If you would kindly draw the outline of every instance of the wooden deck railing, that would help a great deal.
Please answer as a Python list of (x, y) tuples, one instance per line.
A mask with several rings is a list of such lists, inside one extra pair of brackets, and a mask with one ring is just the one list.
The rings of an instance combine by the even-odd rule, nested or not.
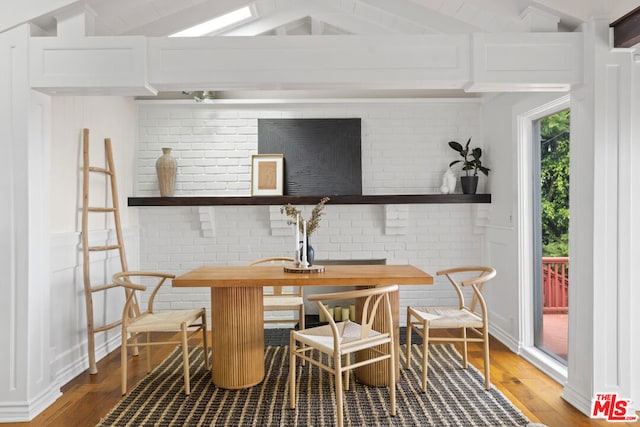
[(542, 262), (543, 301), (543, 314), (560, 313), (566, 313), (568, 310), (568, 287), (569, 283), (568, 270), (569, 257), (543, 257)]

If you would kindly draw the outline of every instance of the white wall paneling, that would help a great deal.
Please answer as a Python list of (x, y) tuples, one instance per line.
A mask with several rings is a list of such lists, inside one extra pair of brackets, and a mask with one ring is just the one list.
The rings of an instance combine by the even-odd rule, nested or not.
[(153, 95), (157, 93), (147, 82), (147, 41), (145, 37), (130, 36), (123, 37), (58, 38), (54, 37), (33, 37), (30, 41), (30, 78), (32, 87), (41, 91), (52, 94), (132, 95)]
[[(634, 160), (631, 156), (632, 152), (632, 135), (631, 130), (632, 116), (631, 92), (627, 83), (631, 81), (632, 65), (632, 57), (629, 51), (621, 54), (612, 54), (610, 64), (607, 68), (607, 77), (606, 82), (608, 93), (607, 111), (610, 117), (607, 121), (607, 139), (611, 140), (613, 147), (608, 152), (615, 172), (607, 175), (614, 180), (608, 184), (612, 190), (612, 201), (616, 207), (615, 231), (617, 235), (612, 244), (611, 250), (607, 250), (608, 262), (614, 265), (615, 273), (609, 276), (616, 280), (617, 288), (613, 293), (609, 285), (604, 293), (609, 311), (607, 316), (608, 324), (606, 373), (607, 377), (604, 382), (608, 386), (614, 386), (621, 395), (633, 397), (631, 388), (634, 381), (634, 375), (624, 374), (633, 372), (633, 355), (639, 356), (640, 346), (636, 344), (631, 328), (623, 330), (620, 325), (631, 325), (636, 305), (631, 300), (636, 260), (631, 257), (633, 249), (632, 238), (633, 214), (631, 198), (622, 196), (624, 194), (632, 194), (632, 178), (634, 167)], [(640, 403), (636, 402), (634, 407), (640, 410)]]
[(577, 65), (582, 64), (583, 51), (582, 46), (583, 41), (581, 33), (525, 33), (521, 34), (473, 34), (473, 70), (468, 91), (566, 91), (574, 84), (582, 82), (582, 68)]
[[(77, 231), (51, 234), (50, 307), (65, 307), (64, 310), (52, 309), (46, 327), (50, 334), (51, 348), (50, 373), (58, 384), (64, 384), (88, 368), (86, 307), (85, 306), (81, 236)], [(124, 291), (118, 288), (93, 294), (95, 326), (101, 326), (121, 318), (124, 301)], [(121, 269), (117, 250), (91, 254), (91, 283), (96, 286), (112, 282), (110, 277)], [(96, 361), (100, 359), (120, 346), (120, 328), (114, 329), (96, 334)], [(135, 227), (124, 227), (123, 234), (129, 265), (136, 267), (139, 263), (139, 229)], [(116, 240), (115, 229), (90, 230), (89, 241), (91, 245), (98, 245), (114, 244)], [(146, 299), (139, 303), (146, 304)]]
[(52, 403), (60, 394), (55, 383), (51, 381), (49, 362), (50, 350), (48, 329), (49, 303), (48, 273), (49, 259), (47, 248), (48, 236), (48, 199), (46, 195), (49, 170), (48, 163), (50, 140), (50, 101), (48, 97), (30, 90), (28, 79), (28, 46), (29, 30), (27, 24), (0, 34), (0, 45), (7, 54), (0, 56), (0, 71), (3, 96), (0, 105), (1, 134), (0, 143), (5, 161), (0, 176), (3, 184), (0, 188), (0, 196), (3, 201), (0, 210), (0, 265), (3, 276), (1, 283), (3, 297), (0, 303), (0, 321), (4, 326), (0, 331), (2, 342), (6, 343), (0, 352), (0, 419), (4, 421), (18, 421), (30, 419)]
[(633, 293), (632, 274), (635, 260), (629, 258), (634, 250), (629, 232), (635, 231), (630, 220), (634, 214), (634, 207), (628, 196), (633, 185), (629, 180), (630, 157), (633, 149), (632, 139), (635, 102), (630, 95), (635, 88), (632, 75), (633, 61), (630, 51), (611, 51), (607, 43), (609, 30), (607, 20), (597, 19), (585, 25), (585, 73), (585, 86), (574, 91), (571, 100), (572, 121), (571, 178), (570, 198), (571, 202), (570, 243), (572, 283), (579, 283), (569, 289), (569, 351), (568, 378), (563, 397), (587, 415), (596, 393), (614, 392), (632, 399), (636, 411), (639, 396), (634, 394), (640, 379), (640, 371), (630, 361), (638, 359), (638, 345), (632, 337), (629, 327), (636, 306), (629, 299)]
[[(640, 342), (634, 338), (640, 334), (640, 310), (635, 309), (634, 302), (640, 301), (640, 289), (636, 286), (631, 286), (635, 266), (634, 261), (640, 259), (640, 245), (636, 244), (640, 241), (640, 226), (636, 221), (630, 220), (640, 217), (640, 198), (635, 197), (629, 199), (629, 213), (625, 220), (623, 226), (629, 228), (623, 248), (624, 257), (628, 266), (623, 273), (622, 280), (629, 284), (629, 296), (626, 303), (633, 305), (627, 329), (621, 329), (631, 347), (628, 362), (630, 363), (632, 380), (630, 385), (631, 397), (635, 402), (640, 402), (640, 367), (635, 361), (640, 360)], [(640, 121), (633, 119), (640, 115), (640, 55), (637, 51), (631, 53), (630, 61), (629, 94), (629, 109), (623, 116), (628, 127), (622, 129), (623, 138), (628, 142), (637, 141), (640, 137)], [(640, 194), (640, 177), (633, 173), (634, 168), (630, 168), (625, 172), (630, 174), (628, 183), (630, 194)], [(628, 148), (629, 160), (638, 158), (640, 154), (640, 145), (632, 142)], [(640, 407), (636, 406), (635, 410), (640, 411)]]
[[(82, 175), (82, 128), (90, 129), (90, 165), (100, 167), (106, 167), (105, 138), (110, 138), (115, 166), (121, 219), (128, 264), (131, 270), (139, 270), (139, 235), (137, 210), (127, 208), (127, 196), (133, 192), (135, 153), (138, 119), (136, 106), (131, 98), (98, 96), (85, 97), (59, 96), (53, 98), (52, 111), (51, 172), (48, 183), (51, 205), (49, 212), (51, 244), (51, 266), (49, 278), (51, 312), (47, 325), (51, 342), (50, 361), (52, 376), (58, 383), (63, 384), (86, 369), (88, 365), (86, 311), (83, 286), (81, 237)], [(115, 320), (121, 317), (123, 291), (117, 289), (94, 294), (95, 325), (108, 323), (104, 319)], [(117, 251), (91, 253), (91, 280), (94, 285), (107, 283), (120, 266)], [(99, 246), (115, 242), (113, 214), (93, 213), (89, 219), (89, 237), (91, 245)], [(111, 190), (107, 179), (101, 175), (91, 174), (89, 185), (90, 203), (93, 207), (111, 203)], [(96, 354), (99, 359), (120, 345), (118, 328), (96, 335)]]
[[(137, 223), (137, 210), (127, 209), (127, 197), (133, 193), (133, 179), (138, 128), (137, 107), (131, 98), (102, 96), (52, 96), (52, 143), (50, 159), (51, 169), (51, 176), (48, 183), (50, 202), (50, 222), (51, 232), (56, 233), (81, 230), (81, 213), (83, 187), (81, 170), (82, 166), (82, 128), (89, 128), (89, 149), (90, 165), (98, 167), (106, 167), (105, 139), (110, 137), (115, 166), (119, 200), (121, 221), (124, 226)], [(96, 206), (103, 206), (111, 201), (110, 191), (107, 177), (94, 173), (90, 175), (89, 185), (90, 203)], [(89, 230), (113, 227), (113, 215), (94, 213), (89, 215)]]
[(569, 323), (568, 380), (562, 395), (570, 403), (585, 413), (589, 412), (596, 385), (600, 381), (596, 379), (595, 366), (602, 366), (603, 360), (596, 361), (595, 348), (603, 343), (596, 344), (596, 336), (605, 333), (594, 319), (594, 313), (598, 311), (595, 284), (602, 280), (611, 285), (605, 273), (604, 258), (600, 259), (597, 254), (597, 244), (603, 244), (602, 233), (595, 229), (605, 224), (603, 213), (604, 208), (602, 182), (594, 176), (604, 173), (603, 164), (595, 159), (605, 159), (604, 137), (601, 123), (595, 117), (605, 117), (601, 87), (599, 81), (604, 80), (603, 72), (607, 49), (604, 22), (591, 23), (584, 28), (585, 40), (585, 85), (573, 91), (571, 95), (571, 141), (579, 141), (580, 151), (572, 147), (570, 155), (571, 172), (570, 203), (572, 213), (569, 234), (572, 280), (581, 285), (569, 288)]

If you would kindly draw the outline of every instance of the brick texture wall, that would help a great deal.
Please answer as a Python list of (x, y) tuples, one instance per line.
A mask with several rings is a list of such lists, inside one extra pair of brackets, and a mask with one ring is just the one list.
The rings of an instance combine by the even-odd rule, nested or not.
[[(171, 147), (179, 165), (175, 195), (250, 195), (250, 155), (257, 153), (257, 118), (279, 118), (360, 117), (362, 121), (363, 194), (388, 194), (437, 193), (447, 164), (458, 155), (446, 146), (449, 140), (465, 141), (470, 137), (481, 146), (480, 105), (473, 102), (447, 102), (427, 102), (370, 103), (249, 107), (233, 107), (190, 105), (141, 105), (136, 165), (136, 196), (159, 196), (154, 164), (163, 147)], [(487, 205), (445, 204), (417, 204), (411, 205), (328, 205), (320, 227), (311, 238), (318, 259), (386, 258), (389, 264), (411, 263), (431, 273), (448, 266), (481, 263)], [(254, 258), (292, 253), (294, 245), (293, 231), (279, 211), (279, 207), (255, 206), (227, 206), (223, 207), (158, 207), (140, 208), (141, 240), (141, 269), (169, 271), (178, 275), (200, 265), (245, 264)], [(438, 279), (434, 286), (406, 286), (401, 291), (401, 314), (403, 323), (406, 304), (451, 303), (454, 297), (447, 284)], [(159, 297), (164, 307), (176, 308), (209, 305), (209, 294), (206, 289), (169, 289)], [(311, 205), (304, 208), (307, 218)]]

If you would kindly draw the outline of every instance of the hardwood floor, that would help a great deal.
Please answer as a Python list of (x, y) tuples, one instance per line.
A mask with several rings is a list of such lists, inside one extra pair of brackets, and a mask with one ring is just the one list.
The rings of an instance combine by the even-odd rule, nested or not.
[[(563, 387), (525, 360), (511, 351), (501, 343), (492, 338), (490, 345), (491, 382), (497, 388), (533, 422), (542, 423), (550, 427), (587, 426), (610, 426), (611, 422), (601, 419), (590, 419), (561, 398)], [(480, 369), (483, 365), (482, 351), (479, 345), (475, 345), (470, 352), (469, 359), (472, 364)], [(639, 422), (634, 423), (614, 423), (619, 426), (638, 426)]]
[[(496, 340), (491, 341), (491, 377), (493, 385), (499, 389), (533, 422), (542, 423), (550, 427), (583, 426), (603, 426), (611, 424), (604, 420), (593, 420), (583, 415), (561, 398), (562, 387), (523, 359), (516, 355)], [(62, 388), (63, 395), (51, 406), (30, 423), (9, 423), (2, 426), (47, 426), (74, 427), (94, 426), (121, 399), (120, 390), (120, 353), (117, 349), (98, 363), (98, 374), (92, 375), (84, 372)], [(142, 354), (137, 357), (132, 357), (129, 362), (128, 373), (129, 388), (133, 387), (146, 373), (146, 356)], [(482, 351), (478, 345), (470, 345), (470, 362), (475, 366), (482, 368)], [(167, 347), (155, 348), (152, 354), (153, 366), (159, 364), (170, 352), (172, 348)], [(616, 423), (617, 426), (638, 426), (638, 423)]]

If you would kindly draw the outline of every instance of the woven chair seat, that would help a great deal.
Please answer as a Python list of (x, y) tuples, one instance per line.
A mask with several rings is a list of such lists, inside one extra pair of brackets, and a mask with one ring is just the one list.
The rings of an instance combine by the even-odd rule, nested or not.
[(278, 307), (282, 307), (290, 309), (292, 307), (297, 307), (304, 303), (303, 297), (281, 296), (263, 296), (263, 304), (265, 309), (270, 308)]
[[(361, 338), (362, 328), (360, 324), (349, 321), (336, 323), (339, 335), (339, 345), (341, 350), (341, 354), (345, 354), (375, 345), (379, 345), (384, 344), (390, 341), (389, 335), (380, 333), (374, 330), (369, 331), (368, 337)], [(321, 350), (326, 353), (333, 353), (334, 349), (334, 340), (332, 330), (330, 325), (320, 326), (306, 329), (298, 332), (296, 339), (305, 344)], [(364, 346), (359, 345), (364, 340), (367, 342)], [(354, 346), (353, 343), (359, 343)]]
[(183, 310), (143, 314), (131, 322), (128, 327), (128, 331), (133, 333), (146, 332), (167, 332), (180, 330), (180, 326), (183, 322), (188, 326), (199, 321), (202, 315), (202, 309), (194, 309), (190, 310)]
[(418, 318), (429, 321), (429, 328), (448, 328), (471, 327), (481, 328), (484, 324), (481, 316), (468, 310), (460, 309), (453, 307), (437, 306), (435, 307), (411, 307)]

